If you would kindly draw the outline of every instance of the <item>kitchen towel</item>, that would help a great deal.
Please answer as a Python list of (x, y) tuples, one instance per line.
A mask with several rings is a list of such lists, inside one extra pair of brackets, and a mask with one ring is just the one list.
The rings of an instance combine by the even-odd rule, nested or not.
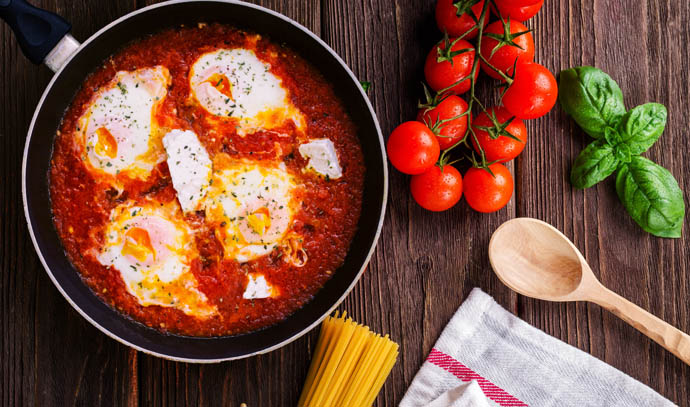
[[(596, 406), (619, 407), (670, 406), (674, 404), (643, 384), (599, 360), (531, 326), (503, 308), (478, 288), (474, 288), (444, 330), (400, 403), (400, 407), (443, 406), (461, 407), (483, 405), (476, 401), (480, 388), (489, 406), (533, 406), (537, 407), (564, 406)], [(476, 381), (476, 385), (466, 383)]]

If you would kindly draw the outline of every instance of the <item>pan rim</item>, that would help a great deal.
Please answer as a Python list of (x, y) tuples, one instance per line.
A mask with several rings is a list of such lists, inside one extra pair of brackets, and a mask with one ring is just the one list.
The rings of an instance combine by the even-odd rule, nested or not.
[[(27, 132), (22, 162), (22, 196), (25, 219), (34, 248), (44, 269), (57, 289), (73, 308), (85, 319), (102, 332), (113, 339), (140, 352), (172, 361), (191, 363), (203, 363), (207, 364), (246, 358), (270, 352), (280, 348), (298, 339), (316, 327), (341, 304), (361, 278), (371, 259), (380, 237), (386, 213), (388, 194), (388, 169), (383, 137), (376, 113), (368, 97), (360, 85), (358, 79), (340, 56), (317, 35), (291, 18), (267, 8), (237, 0), (170, 0), (133, 11), (109, 23), (85, 40), (54, 74), (39, 100)], [(280, 342), (265, 349), (238, 356), (208, 359), (180, 357), (154, 351), (130, 342), (110, 331), (92, 318), (71, 299), (52, 272), (46, 261), (35, 237), (27, 200), (27, 165), (29, 149), (36, 121), (46, 99), (64, 69), (86, 46), (116, 25), (139, 14), (158, 8), (181, 3), (218, 3), (233, 4), (258, 10), (285, 21), (306, 34), (314, 40), (332, 56), (345, 70), (363, 98), (376, 128), (381, 155), (383, 174), (383, 187), (380, 214), (374, 238), (364, 261), (352, 282), (342, 294), (325, 313), (305, 328)], [(198, 339), (208, 339), (206, 336)]]

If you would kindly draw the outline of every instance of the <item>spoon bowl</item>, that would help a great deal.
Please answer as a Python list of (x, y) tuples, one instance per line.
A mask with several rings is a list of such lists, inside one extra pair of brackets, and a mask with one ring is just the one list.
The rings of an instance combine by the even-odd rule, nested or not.
[(690, 365), (690, 336), (658, 318), (603, 286), (596, 278), (583, 256), (570, 240), (554, 227), (540, 220), (529, 218), (516, 218), (506, 222), (495, 231), (489, 243), (489, 256), (492, 267), (501, 281), (515, 291), (523, 295), (549, 301), (575, 301), (584, 300), (594, 302), (607, 309), (667, 349), (686, 363)]
[(517, 218), (504, 223), (493, 234), (489, 244), (489, 256), (492, 267), (501, 281), (516, 292), (527, 296), (550, 301), (564, 301), (573, 300), (573, 294), (576, 293), (582, 282), (584, 273), (591, 273), (578, 249), (558, 230), (549, 224), (539, 220), (530, 218)]

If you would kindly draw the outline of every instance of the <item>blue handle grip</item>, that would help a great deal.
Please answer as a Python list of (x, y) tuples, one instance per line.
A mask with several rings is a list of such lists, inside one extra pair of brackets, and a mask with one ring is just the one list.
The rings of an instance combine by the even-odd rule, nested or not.
[(22, 0), (0, 0), (0, 18), (8, 23), (13, 31), (24, 54), (33, 63), (40, 64), (55, 46), (70, 30), (71, 26), (66, 20), (55, 14), (35, 7)]

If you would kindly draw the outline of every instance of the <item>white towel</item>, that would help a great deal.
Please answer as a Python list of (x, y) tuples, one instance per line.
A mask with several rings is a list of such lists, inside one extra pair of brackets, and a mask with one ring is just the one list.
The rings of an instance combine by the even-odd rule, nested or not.
[[(501, 307), (489, 296), (476, 287), (447, 325), (401, 402), (399, 407), (440, 406), (482, 406), (476, 399), (480, 388), (490, 406), (535, 406), (539, 407), (588, 406), (626, 407), (669, 406), (675, 405), (643, 384), (599, 360), (529, 325)], [(478, 386), (466, 384), (474, 380)]]
[(484, 394), (481, 388), (476, 380), (471, 380), (449, 390), (445, 392), (428, 404), (426, 404), (426, 407), (490, 407), (489, 400)]

